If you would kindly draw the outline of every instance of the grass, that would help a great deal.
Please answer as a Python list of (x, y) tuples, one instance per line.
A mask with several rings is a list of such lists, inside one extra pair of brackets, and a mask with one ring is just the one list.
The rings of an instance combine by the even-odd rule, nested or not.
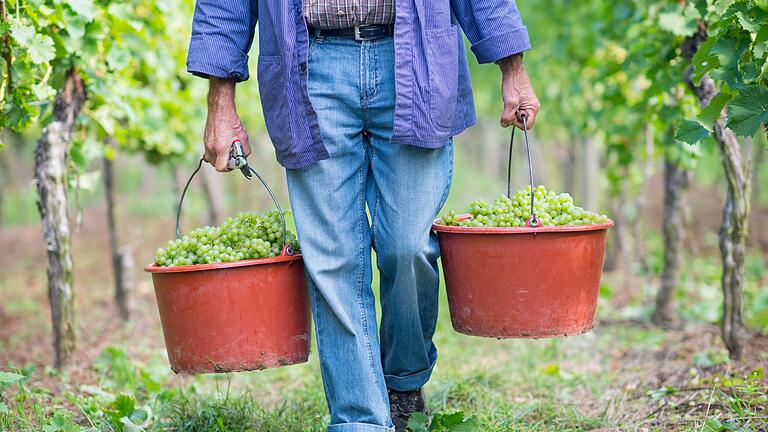
[(324, 407), (314, 398), (310, 397), (305, 400), (301, 398), (285, 402), (281, 405), (271, 409), (260, 406), (250, 390), (238, 395), (220, 394), (209, 396), (180, 394), (163, 407), (159, 414), (160, 420), (157, 425), (161, 430), (174, 431), (244, 431), (285, 432), (322, 430), (325, 422)]

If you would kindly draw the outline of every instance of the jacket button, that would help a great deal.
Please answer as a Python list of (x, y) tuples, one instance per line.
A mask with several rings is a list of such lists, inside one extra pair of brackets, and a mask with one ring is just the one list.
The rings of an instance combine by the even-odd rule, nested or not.
[(303, 61), (300, 65), (300, 71), (302, 72), (306, 72), (307, 70), (307, 64), (304, 62)]

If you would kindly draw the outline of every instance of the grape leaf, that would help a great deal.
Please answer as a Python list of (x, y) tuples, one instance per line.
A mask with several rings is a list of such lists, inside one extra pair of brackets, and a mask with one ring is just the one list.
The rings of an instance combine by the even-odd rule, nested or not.
[(754, 134), (762, 123), (768, 123), (768, 89), (758, 85), (754, 85), (743, 88), (739, 93), (729, 104), (729, 117), (727, 125), (733, 132), (740, 136), (750, 136)]
[(465, 418), (463, 411), (456, 411), (458, 412), (444, 414), (440, 413), (435, 414), (430, 425), (430, 431), (463, 432), (470, 432), (478, 430), (475, 418), (472, 416)]
[(694, 67), (694, 83), (699, 84), (702, 78), (702, 77), (710, 71), (720, 66), (720, 62), (718, 56), (712, 53), (712, 48), (717, 40), (716, 38), (709, 38), (701, 44), (699, 48), (692, 58), (692, 63)]
[(724, 36), (718, 38), (712, 48), (712, 54), (717, 56), (720, 64), (718, 69), (712, 72), (712, 78), (723, 80), (730, 88), (735, 89), (743, 86), (743, 77), (739, 69), (739, 60), (749, 46), (749, 40), (746, 38), (739, 39), (728, 36)]
[(108, 13), (113, 16), (124, 20), (129, 22), (133, 18), (134, 14), (132, 6), (128, 4), (120, 3), (111, 3), (108, 9)]
[(123, 432), (143, 432), (146, 430), (145, 429), (135, 424), (133, 420), (131, 418), (127, 417), (122, 417), (120, 420), (123, 426)]
[(86, 29), (86, 20), (82, 16), (69, 13), (65, 13), (63, 16), (63, 20), (66, 25), (67, 34), (71, 37), (76, 39), (80, 39), (85, 35)]
[(700, 17), (704, 17), (707, 15), (708, 3), (712, 2), (710, 1), (712, 0), (695, 0), (693, 3)]
[(14, 20), (11, 24), (11, 33), (15, 41), (22, 47), (27, 48), (31, 43), (36, 33), (34, 27), (27, 25), (23, 24), (20, 20)]
[(660, 12), (658, 18), (659, 26), (663, 29), (679, 36), (687, 36), (692, 34), (696, 31), (698, 22), (699, 14), (694, 4), (689, 3), (685, 8), (679, 4), (670, 5)]
[(55, 413), (41, 429), (44, 432), (60, 432), (68, 430), (67, 427), (68, 422), (63, 413), (59, 411)]
[(742, 82), (749, 84), (758, 82), (761, 74), (760, 67), (761, 66), (754, 62), (744, 62), (740, 65), (740, 69), (743, 75)]
[(723, 15), (726, 11), (734, 2), (734, 0), (716, 0), (713, 5), (715, 10), (716, 15)]
[(13, 384), (25, 378), (24, 376), (16, 373), (0, 371), (0, 384)]
[[(77, 180), (76, 185), (77, 188), (88, 192), (94, 192), (100, 183), (101, 175), (101, 171), (93, 171), (80, 174)], [(80, 167), (81, 169), (85, 169), (85, 167)]]
[(84, 154), (80, 146), (72, 146), (70, 150), (70, 158), (75, 164), (79, 168), (84, 170), (87, 166), (89, 161)]
[(768, 41), (768, 26), (762, 26), (760, 30), (757, 33), (755, 37), (754, 43), (757, 44), (761, 42)]
[(757, 22), (750, 17), (743, 11), (738, 11), (736, 15), (741, 26), (745, 30), (752, 33), (756, 33), (761, 29), (761, 24), (759, 21)]
[(32, 84), (31, 89), (35, 97), (36, 98), (41, 101), (48, 100), (55, 96), (55, 90), (46, 83), (42, 82), (37, 84)]
[[(756, 35), (753, 44), (753, 48), (752, 48), (755, 60), (762, 59), (766, 56), (766, 52), (768, 52), (768, 25), (764, 25)], [(765, 64), (762, 65), (765, 66)]]
[(95, 12), (96, 8), (94, 7), (93, 0), (70, 0), (66, 2), (69, 7), (88, 22), (92, 21), (95, 16)]
[(106, 58), (108, 66), (113, 70), (119, 70), (123, 69), (129, 65), (131, 60), (132, 60), (132, 56), (130, 51), (116, 44), (113, 44), (108, 53)]
[(690, 144), (695, 144), (707, 137), (709, 135), (709, 131), (696, 121), (695, 121), (685, 119), (681, 121), (676, 133), (675, 138), (680, 141)]
[(701, 125), (710, 130), (715, 121), (719, 118), (722, 111), (725, 106), (734, 96), (721, 92), (714, 97), (709, 104), (702, 110), (697, 119)]
[(721, 64), (726, 67), (731, 67), (735, 68), (738, 63), (739, 58), (743, 53), (746, 47), (745, 45), (741, 44), (738, 39), (728, 36), (724, 36), (714, 40), (714, 43), (711, 49), (711, 53), (717, 56)]
[(38, 64), (47, 63), (55, 57), (55, 52), (54, 43), (50, 36), (46, 35), (36, 34), (29, 46), (28, 50), (31, 59), (34, 64)]
[(135, 410), (135, 398), (130, 395), (121, 394), (106, 408), (104, 410), (105, 414), (111, 418), (116, 422), (120, 422), (120, 418), (129, 416)]
[(425, 414), (420, 412), (417, 412), (412, 414), (408, 421), (407, 427), (413, 432), (429, 432), (426, 426), (427, 421), (428, 423), (428, 418)]

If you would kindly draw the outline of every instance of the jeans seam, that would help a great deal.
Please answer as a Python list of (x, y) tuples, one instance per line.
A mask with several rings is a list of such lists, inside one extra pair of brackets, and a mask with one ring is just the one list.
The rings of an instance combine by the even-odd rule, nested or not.
[(360, 57), (359, 59), (360, 75), (358, 79), (359, 83), (359, 93), (361, 113), (363, 121), (363, 130), (367, 130), (368, 126), (367, 109), (367, 80), (368, 74), (366, 56), (366, 52), (367, 46), (364, 40), (360, 45)]
[[(453, 142), (450, 140), (448, 145), (451, 146), (445, 150), (449, 150), (449, 157), (447, 158), (449, 163), (448, 176), (446, 185), (444, 191), (437, 209), (438, 214), (443, 206), (444, 206), (450, 191), (452, 180), (454, 168), (454, 163)], [(435, 218), (437, 215), (435, 213)]]
[[(363, 288), (365, 276), (365, 272), (364, 268), (365, 264), (363, 247), (364, 241), (364, 224), (363, 219), (364, 215), (364, 211), (359, 214), (358, 222), (359, 242), (358, 254), (359, 260), (359, 271), (357, 297), (360, 310), (363, 327), (363, 334), (367, 352), (369, 357), (369, 363), (372, 368), (374, 367), (373, 363), (372, 354), (367, 328), (367, 319), (363, 299)], [(361, 186), (360, 191), (364, 185), (365, 173), (361, 168), (358, 178), (359, 177)], [(360, 205), (361, 200), (364, 207), (364, 199), (361, 194), (358, 194), (358, 209)]]
[[(373, 208), (371, 212), (372, 217), (371, 226), (371, 233), (374, 250), (376, 250), (377, 241), (376, 238), (376, 228), (379, 217), (378, 213), (379, 205), (379, 199), (380, 199), (374, 176), (371, 176), (374, 178), (373, 182), (374, 182), (373, 190), (375, 195)], [(370, 157), (371, 173), (374, 169), (375, 152), (372, 147)]]
[(367, 43), (361, 41), (360, 46), (360, 99), (364, 100), (368, 98), (368, 53), (367, 53), (369, 46)]
[(377, 96), (379, 92), (379, 85), (380, 81), (379, 66), (378, 43), (372, 43), (369, 47), (369, 55), (368, 57), (372, 66), (368, 68), (368, 73), (372, 72), (373, 78), (373, 88), (369, 95), (369, 100)]
[[(305, 267), (305, 274), (307, 279), (308, 285), (310, 305), (312, 311), (318, 310), (319, 306), (317, 296), (320, 295), (319, 290), (316, 283), (312, 280), (310, 275), (307, 269)], [(313, 313), (314, 324), (317, 342), (318, 342), (318, 355), (319, 357), (320, 343), (319, 341), (320, 337), (320, 333), (326, 333), (321, 330)], [(324, 387), (324, 393), (327, 399), (328, 397), (328, 393)], [(323, 372), (321, 367), (321, 377)]]
[[(359, 195), (358, 193), (360, 203), (359, 207), (361, 210), (359, 214), (359, 253), (360, 275), (358, 279), (358, 305), (360, 310), (363, 328), (363, 335), (368, 356), (370, 371), (374, 380), (380, 386), (385, 384), (379, 383), (375, 368), (374, 360), (368, 328), (368, 320), (363, 299), (364, 282), (365, 278), (364, 239), (365, 211), (365, 178), (368, 170), (361, 167), (359, 176), (360, 180)], [(387, 405), (386, 400), (382, 399), (382, 404)]]

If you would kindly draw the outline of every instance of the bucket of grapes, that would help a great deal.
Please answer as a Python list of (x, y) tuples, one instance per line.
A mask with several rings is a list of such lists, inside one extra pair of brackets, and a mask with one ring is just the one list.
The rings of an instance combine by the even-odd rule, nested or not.
[(255, 370), (305, 362), (309, 356), (310, 338), (310, 314), (303, 263), (295, 235), (287, 230), (284, 215), (273, 193), (258, 173), (249, 166), (242, 155), (242, 148), (235, 142), (232, 163), (249, 179), (255, 174), (269, 193), (277, 209), (260, 214), (241, 213), (218, 226), (198, 228), (183, 236), (180, 232), (180, 217), (183, 200), (190, 183), (202, 166), (202, 159), (184, 187), (177, 210), (176, 229), (177, 238), (158, 250), (154, 263), (144, 268), (151, 273), (169, 361), (173, 372), (195, 374)]
[[(604, 257), (607, 229), (614, 225), (608, 217), (587, 211), (575, 205), (571, 196), (548, 191), (542, 186), (534, 187), (527, 130), (523, 117), (530, 181), (529, 187), (512, 194), (510, 172), (508, 176), (507, 192), (490, 205), (480, 200), (471, 203), (468, 214), (448, 213), (436, 220), (432, 228), (437, 232), (452, 323), (455, 330), (468, 335), (501, 338), (538, 338), (577, 335), (591, 330), (594, 325), (599, 287)], [(514, 129), (510, 140), (509, 171), (514, 138)]]

